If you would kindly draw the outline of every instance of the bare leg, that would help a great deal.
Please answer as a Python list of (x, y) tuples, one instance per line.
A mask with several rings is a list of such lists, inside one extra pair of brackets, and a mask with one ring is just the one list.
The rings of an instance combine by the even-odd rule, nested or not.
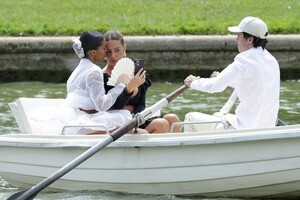
[[(180, 122), (180, 120), (178, 116), (174, 114), (166, 114), (163, 118), (167, 120), (169, 123), (171, 125), (176, 122)], [(174, 132), (180, 132), (180, 126), (174, 126), (173, 131)]]
[[(91, 132), (86, 135), (93, 135), (106, 134), (106, 131), (93, 131), (95, 132)], [(137, 133), (144, 134), (149, 133), (147, 130), (139, 128), (137, 128)], [(135, 129), (133, 129), (128, 132), (129, 133), (135, 133)], [(115, 130), (117, 129), (115, 129), (108, 132), (110, 132), (110, 133), (114, 131)]]
[(95, 135), (106, 134), (106, 131), (93, 131), (95, 132), (91, 132), (85, 135)]
[[(149, 133), (146, 129), (138, 128), (136, 129), (138, 130), (133, 129), (130, 131), (128, 132), (134, 134), (136, 133), (139, 134), (145, 134)], [(138, 132), (135, 132), (136, 131)]]
[(156, 118), (158, 119), (154, 119), (145, 129), (150, 133), (167, 133), (169, 128), (169, 123), (166, 119), (160, 118)]

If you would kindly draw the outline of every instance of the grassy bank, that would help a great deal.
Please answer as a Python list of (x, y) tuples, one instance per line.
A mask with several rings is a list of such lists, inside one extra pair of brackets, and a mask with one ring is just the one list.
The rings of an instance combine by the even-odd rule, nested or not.
[(91, 29), (98, 30), (102, 32), (112, 29), (118, 29), (126, 35), (160, 35), (175, 34), (179, 35), (188, 34), (228, 34), (227, 27), (238, 24), (241, 19), (246, 16), (257, 16), (264, 20), (268, 25), (271, 34), (285, 34), (300, 33), (300, 0), (196, 0), (88, 0), (21, 0), (0, 0), (0, 36), (8, 36), (73, 35), (78, 35), (83, 31)]

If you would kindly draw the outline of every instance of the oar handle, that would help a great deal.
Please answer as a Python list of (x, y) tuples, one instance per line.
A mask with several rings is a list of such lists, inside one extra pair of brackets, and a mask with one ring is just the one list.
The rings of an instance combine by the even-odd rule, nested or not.
[(189, 87), (184, 85), (182, 86), (159, 101), (153, 105), (147, 108), (143, 111), (142, 110), (141, 114), (144, 118), (145, 119), (141, 122), (144, 123), (144, 121), (152, 116), (153, 114), (154, 113), (158, 111), (163, 107), (165, 106), (172, 101), (179, 95), (185, 91), (185, 90)]
[(123, 126), (119, 128), (111, 133), (110, 134), (113, 139), (113, 141), (115, 141), (120, 138), (120, 137), (124, 135), (134, 128), (136, 126), (138, 126), (140, 118), (140, 116), (136, 116), (128, 122)]
[(184, 85), (182, 86), (173, 92), (166, 96), (166, 98), (169, 104), (171, 101), (172, 101), (178, 96), (186, 90), (188, 89), (188, 86)]
[[(150, 118), (152, 115), (152, 114), (156, 112), (166, 105), (172, 101), (178, 96), (185, 91), (188, 87), (184, 85), (182, 86), (159, 101), (153, 105), (147, 108), (143, 111), (140, 113), (136, 114), (133, 120), (135, 120), (135, 125), (138, 126), (144, 123), (146, 119)], [(121, 131), (114, 131), (111, 135), (114, 141), (116, 140), (125, 134), (125, 131), (128, 132), (132, 126), (134, 122), (133, 121), (125, 126), (124, 126), (119, 129)]]

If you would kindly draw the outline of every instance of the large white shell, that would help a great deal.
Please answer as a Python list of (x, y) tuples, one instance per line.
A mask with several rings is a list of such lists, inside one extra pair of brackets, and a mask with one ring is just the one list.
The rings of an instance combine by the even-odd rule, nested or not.
[(135, 69), (134, 62), (129, 58), (121, 58), (116, 64), (113, 70), (112, 71), (111, 76), (108, 81), (106, 85), (115, 86), (120, 75), (125, 74), (129, 77), (132, 78), (134, 75), (134, 67)]

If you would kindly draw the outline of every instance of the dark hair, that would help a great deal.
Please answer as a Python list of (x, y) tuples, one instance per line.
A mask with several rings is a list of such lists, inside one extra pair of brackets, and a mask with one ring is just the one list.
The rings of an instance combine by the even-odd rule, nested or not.
[[(266, 39), (262, 39), (258, 37), (257, 37), (245, 32), (243, 32), (244, 39), (245, 37), (246, 39), (252, 37), (253, 37), (253, 47), (257, 48), (257, 47), (261, 46), (264, 50), (265, 48), (265, 47), (268, 42), (268, 40)], [(267, 32), (265, 36), (269, 35), (268, 34), (268, 32)]]
[(83, 32), (79, 39), (81, 41), (82, 47), (83, 48), (85, 57), (87, 56), (87, 52), (90, 50), (97, 50), (98, 47), (101, 46), (102, 42), (104, 41), (104, 37), (101, 33), (96, 31), (91, 30), (89, 31)]
[(123, 46), (124, 44), (124, 38), (123, 36), (119, 31), (115, 30), (111, 30), (107, 32), (104, 34), (105, 41), (115, 40), (119, 40)]

